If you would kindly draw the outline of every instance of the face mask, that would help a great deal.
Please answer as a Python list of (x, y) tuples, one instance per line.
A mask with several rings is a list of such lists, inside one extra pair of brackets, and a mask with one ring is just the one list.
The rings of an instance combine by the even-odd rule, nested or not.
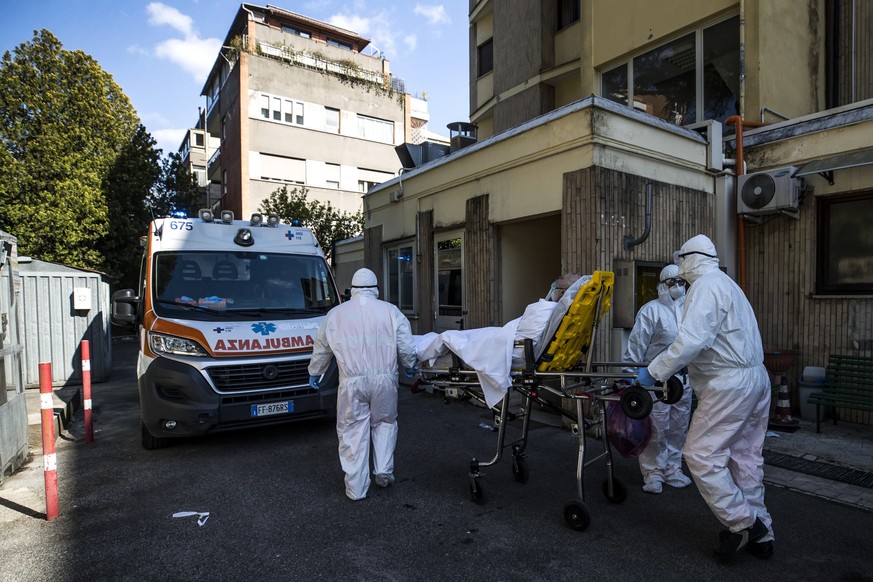
[(685, 295), (685, 287), (678, 285), (668, 289), (670, 295), (673, 300), (677, 300)]

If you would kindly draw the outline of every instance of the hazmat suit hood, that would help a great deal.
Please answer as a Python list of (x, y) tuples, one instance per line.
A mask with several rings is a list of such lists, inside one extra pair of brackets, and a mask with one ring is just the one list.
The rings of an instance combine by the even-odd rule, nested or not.
[(699, 234), (686, 241), (677, 253), (677, 263), (679, 267), (679, 276), (692, 284), (703, 275), (714, 270), (718, 269), (719, 263), (715, 246), (711, 240), (705, 235)]
[(351, 294), (352, 298), (358, 295), (362, 295), (374, 297), (378, 297), (378, 282), (375, 273), (366, 268), (362, 268), (354, 273), (352, 280)]
[(661, 271), (659, 277), (659, 282), (657, 286), (659, 301), (669, 306), (674, 302), (674, 297), (670, 294), (670, 289), (665, 283), (668, 279), (679, 278), (679, 267), (674, 264), (667, 264)]

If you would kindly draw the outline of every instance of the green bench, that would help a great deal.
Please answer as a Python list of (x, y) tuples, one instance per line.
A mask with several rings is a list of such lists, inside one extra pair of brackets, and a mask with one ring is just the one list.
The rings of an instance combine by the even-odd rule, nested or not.
[[(864, 411), (873, 411), (873, 357), (867, 357), (831, 354), (826, 369), (826, 376), (822, 391), (812, 393), (808, 398), (807, 403), (816, 405), (816, 418), (817, 432), (820, 432), (821, 416), (821, 407), (825, 406)], [(836, 424), (836, 415), (834, 415), (834, 424)]]

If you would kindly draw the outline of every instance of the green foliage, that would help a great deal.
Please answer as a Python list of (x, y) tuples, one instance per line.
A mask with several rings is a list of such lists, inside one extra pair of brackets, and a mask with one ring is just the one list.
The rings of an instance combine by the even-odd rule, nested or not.
[[(154, 152), (126, 95), (93, 58), (81, 51), (66, 51), (48, 30), (34, 32), (33, 39), (4, 54), (0, 66), (0, 190), (0, 226), (19, 238), (20, 253), (72, 266), (101, 270), (116, 269), (115, 260), (107, 260), (108, 252), (115, 252), (124, 237), (108, 218), (123, 214), (140, 217), (141, 194), (148, 189), (153, 172)], [(133, 160), (134, 154), (143, 155), (145, 159)]]
[(352, 214), (335, 209), (329, 202), (323, 203), (317, 200), (307, 200), (307, 188), (294, 188), (290, 190), (284, 186), (272, 193), (261, 205), (261, 211), (270, 214), (277, 214), (284, 223), (289, 224), (294, 219), (299, 219), (303, 225), (311, 228), (326, 256), (330, 260), (334, 242), (357, 236), (363, 234), (364, 217), (361, 212)]
[(202, 194), (195, 178), (184, 164), (181, 156), (178, 152), (173, 152), (163, 159), (160, 179), (156, 181), (152, 192), (146, 201), (146, 206), (153, 217), (161, 217), (168, 216), (174, 211), (185, 211), (188, 216), (196, 216), (198, 209), (202, 207)]

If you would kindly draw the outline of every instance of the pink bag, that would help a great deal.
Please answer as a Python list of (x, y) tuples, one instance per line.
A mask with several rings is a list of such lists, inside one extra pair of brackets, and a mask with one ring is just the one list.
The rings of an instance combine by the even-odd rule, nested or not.
[(623, 412), (620, 401), (611, 401), (606, 410), (607, 419), (607, 436), (611, 445), (624, 457), (636, 457), (644, 450), (652, 435), (651, 418), (647, 416), (640, 420), (631, 419)]

